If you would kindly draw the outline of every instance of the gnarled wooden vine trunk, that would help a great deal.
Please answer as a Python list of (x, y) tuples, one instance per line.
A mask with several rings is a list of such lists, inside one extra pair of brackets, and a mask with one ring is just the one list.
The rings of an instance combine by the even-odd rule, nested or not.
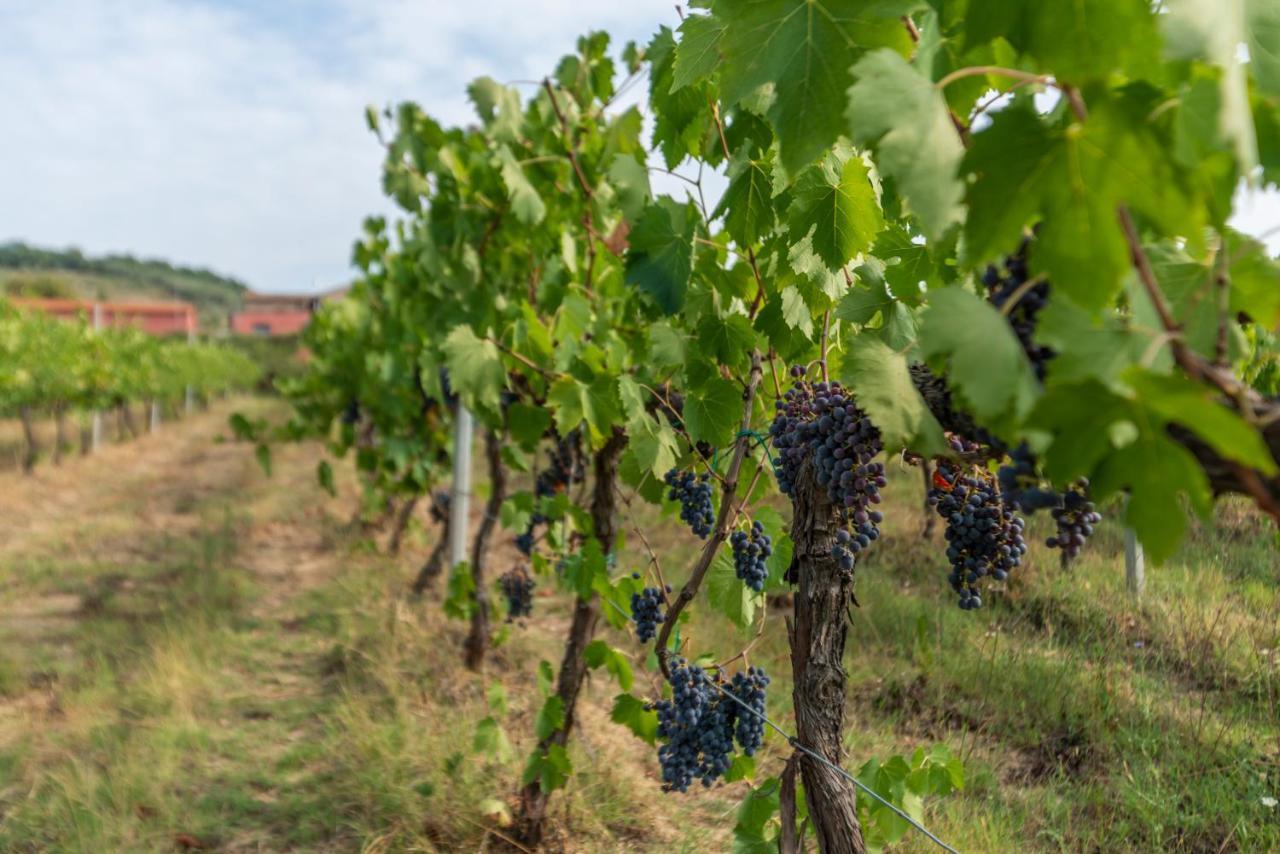
[[(847, 613), (852, 597), (852, 582), (845, 579), (830, 552), (837, 527), (834, 509), (824, 489), (816, 483), (812, 465), (806, 462), (796, 483), (792, 529), (794, 569), (797, 577), (791, 645), (794, 682), (793, 696), (799, 743), (840, 766), (846, 679), (842, 661), (847, 635)], [(810, 819), (813, 823), (821, 851), (825, 854), (863, 854), (865, 846), (856, 813), (856, 789), (851, 781), (811, 757), (802, 755), (800, 766)]]
[[(600, 614), (599, 596), (594, 594), (588, 599), (577, 598), (557, 684), (557, 693), (563, 705), (564, 725), (538, 744), (537, 751), (542, 754), (553, 745), (566, 745), (575, 721), (576, 704), (587, 672), (585, 650), (592, 640)], [(618, 464), (626, 442), (625, 432), (616, 427), (613, 435), (594, 456), (591, 513), (594, 535), (607, 557), (614, 545)], [(529, 847), (540, 846), (544, 834), (546, 813), (550, 792), (544, 791), (536, 780), (522, 789), (517, 831), (520, 842)]]

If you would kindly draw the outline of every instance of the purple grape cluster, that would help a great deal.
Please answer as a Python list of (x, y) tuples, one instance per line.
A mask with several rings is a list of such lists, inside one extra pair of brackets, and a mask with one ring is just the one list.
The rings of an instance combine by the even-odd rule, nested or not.
[(964, 610), (982, 607), (980, 584), (985, 577), (1005, 582), (1010, 571), (1019, 565), (1027, 549), (1023, 536), (1024, 520), (1003, 499), (994, 482), (984, 471), (976, 470), (966, 473), (949, 463), (940, 461), (927, 501), (946, 522), (947, 556), (952, 568), (947, 580), (959, 595), (959, 605)]
[(804, 380), (804, 369), (798, 366), (791, 369), (795, 384), (776, 405), (776, 415), (769, 429), (778, 457), (774, 472), (781, 491), (792, 497), (802, 467), (807, 459), (813, 466), (818, 484), (826, 488), (829, 500), (837, 507), (840, 524), (831, 552), (843, 572), (851, 573), (858, 554), (878, 538), (883, 515), (871, 506), (881, 503), (880, 490), (886, 483), (883, 463), (873, 461), (883, 448), (879, 431), (838, 381), (809, 383)]
[(1086, 541), (1102, 518), (1101, 514), (1097, 512), (1094, 504), (1088, 496), (1086, 480), (1064, 493), (1061, 506), (1055, 508), (1050, 512), (1057, 528), (1057, 534), (1045, 540), (1048, 547), (1061, 549), (1064, 560), (1069, 561), (1078, 556)]
[(669, 681), (672, 699), (663, 699), (649, 705), (658, 715), (657, 736), (663, 741), (658, 750), (664, 791), (686, 791), (696, 779), (708, 788), (730, 768), (735, 738), (749, 756), (761, 746), (763, 733), (750, 726), (743, 726), (742, 714), (759, 723), (758, 718), (743, 711), (733, 699), (724, 696), (723, 691), (733, 691), (735, 696), (754, 709), (764, 710), (764, 689), (769, 680), (762, 670), (753, 667), (741, 680), (736, 677), (727, 688), (714, 681), (704, 669), (677, 657), (671, 661)]
[(433, 492), (430, 499), (429, 514), (431, 519), (437, 523), (444, 523), (448, 518), (451, 501), (451, 492), (441, 489)]
[[(1008, 320), (1029, 359), (1038, 378), (1043, 381), (1046, 375), (1048, 362), (1056, 355), (1054, 349), (1035, 343), (1034, 336), (1039, 312), (1048, 304), (1050, 289), (1048, 281), (1041, 281), (1026, 289), (1007, 313)], [(1026, 253), (1031, 238), (1024, 238), (1015, 253), (1005, 258), (1001, 267), (989, 265), (981, 278), (987, 288), (989, 301), (998, 308), (1003, 310), (1006, 304), (1029, 280)]]
[(535, 582), (525, 567), (517, 566), (502, 575), (499, 579), (500, 587), (507, 601), (507, 621), (530, 615), (532, 611), (533, 593)]
[[(637, 636), (641, 643), (646, 643), (656, 637), (658, 624), (664, 622), (666, 617), (663, 608), (665, 601), (664, 591), (656, 587), (647, 587), (631, 596), (631, 616), (636, 625)], [(641, 576), (637, 573), (632, 576), (637, 579)], [(667, 586), (666, 593), (671, 591)]]
[(712, 490), (708, 474), (695, 475), (693, 471), (682, 471), (678, 469), (671, 469), (664, 477), (664, 481), (669, 488), (667, 495), (668, 500), (679, 500), (681, 504), (680, 518), (687, 524), (695, 535), (704, 539), (711, 534), (715, 521), (715, 516), (712, 500)]
[(758, 592), (763, 590), (768, 575), (767, 560), (773, 553), (771, 539), (764, 531), (763, 523), (754, 520), (749, 530), (736, 530), (730, 536), (736, 576), (752, 589)]
[(741, 671), (735, 674), (727, 690), (757, 714), (752, 714), (739, 708), (735, 736), (745, 755), (753, 757), (763, 744), (765, 727), (764, 718), (766, 707), (766, 688), (770, 681), (763, 668), (751, 666), (745, 673)]
[[(547, 466), (536, 475), (534, 489), (536, 499), (551, 498), (567, 490), (572, 484), (580, 482), (585, 478), (585, 464), (581, 447), (581, 435), (577, 429), (562, 437), (558, 437), (549, 455)], [(531, 514), (529, 523), (525, 531), (515, 537), (516, 548), (525, 555), (531, 555), (537, 540), (537, 527), (547, 522), (547, 516), (536, 510)]]
[(1059, 505), (1061, 498), (1056, 492), (1043, 488), (1038, 472), (1035, 457), (1024, 442), (1010, 453), (1010, 461), (999, 468), (998, 477), (1001, 490), (1007, 500), (1017, 505), (1018, 509), (1029, 513)]

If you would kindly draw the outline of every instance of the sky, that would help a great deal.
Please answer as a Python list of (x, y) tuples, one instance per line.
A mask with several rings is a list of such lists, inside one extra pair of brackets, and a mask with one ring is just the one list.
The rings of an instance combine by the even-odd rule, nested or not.
[[(568, 0), (0, 0), (0, 101), (6, 121), (0, 136), (0, 241), (18, 239), (50, 247), (76, 246), (89, 253), (122, 252), (211, 268), (269, 292), (309, 292), (337, 286), (351, 279), (350, 248), (366, 215), (394, 210), (380, 192), (381, 150), (363, 122), (364, 107), (412, 100), (449, 125), (472, 120), (465, 84), (483, 74), (503, 82), (541, 77), (589, 29), (606, 29), (619, 47), (629, 38), (643, 42), (661, 25), (679, 23), (670, 0), (601, 3)], [(1280, 201), (1274, 195), (1249, 199), (1237, 224), (1255, 234), (1280, 226)], [(1280, 230), (1268, 242), (1280, 252)]]

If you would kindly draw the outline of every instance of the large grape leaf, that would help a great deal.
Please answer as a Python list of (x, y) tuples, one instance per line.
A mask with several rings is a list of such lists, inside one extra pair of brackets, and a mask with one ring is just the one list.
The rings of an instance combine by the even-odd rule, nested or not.
[(731, 381), (718, 377), (714, 377), (700, 387), (692, 390), (687, 394), (684, 409), (686, 427), (695, 441), (707, 441), (716, 446), (723, 446), (732, 441), (740, 421), (743, 406), (741, 388)]
[(477, 409), (485, 408), (496, 409), (499, 403), (499, 393), (505, 385), (506, 376), (497, 347), (490, 341), (481, 339), (467, 326), (458, 326), (450, 333), (442, 346), (452, 388), (457, 393), (468, 408)]
[(637, 286), (652, 296), (660, 307), (668, 314), (675, 314), (682, 307), (692, 270), (692, 246), (695, 220), (689, 213), (688, 208), (664, 196), (647, 207), (630, 233), (625, 278), (626, 282)]
[(839, 146), (799, 175), (793, 189), (792, 203), (788, 211), (788, 227), (795, 240), (810, 235), (814, 250), (830, 270), (837, 270), (858, 253), (869, 249), (885, 222), (866, 164), (848, 146)]
[[(703, 153), (704, 143), (713, 140), (717, 146), (707, 84), (694, 84), (686, 77), (681, 87), (674, 87), (675, 64), (677, 60), (674, 35), (668, 27), (662, 26), (649, 44), (647, 54), (650, 64), (651, 81), (649, 99), (653, 117), (653, 143), (661, 152), (668, 169), (674, 169), (688, 156)], [(705, 146), (708, 154), (716, 150), (714, 146)]]
[(705, 582), (709, 602), (715, 610), (725, 616), (739, 628), (745, 630), (753, 620), (757, 601), (762, 595), (750, 589), (741, 579), (737, 578), (733, 561), (728, 549), (721, 549), (717, 553), (706, 575)]
[(880, 432), (887, 452), (892, 453), (908, 447), (926, 457), (946, 453), (947, 445), (940, 426), (913, 384), (905, 354), (895, 350), (873, 335), (864, 334), (853, 338), (843, 364), (843, 375), (858, 404), (869, 416)]
[(1040, 0), (984, 0), (968, 3), (965, 20), (966, 44), (971, 47), (1001, 36), (1017, 50), (1035, 59), (1040, 69), (1064, 81), (1078, 84), (1093, 79), (1105, 78), (1115, 72), (1138, 67), (1150, 59), (1151, 47), (1157, 40), (1149, 3), (1145, 0), (1073, 0), (1069, 2), (1044, 2)]
[(547, 396), (547, 405), (554, 411), (558, 431), (563, 434), (586, 422), (593, 446), (599, 446), (609, 434), (620, 416), (620, 405), (617, 398), (616, 385), (606, 376), (601, 376), (589, 384), (565, 375), (552, 384)]
[(1198, 235), (1202, 211), (1191, 203), (1181, 175), (1175, 172), (1162, 145), (1138, 121), (1148, 104), (1111, 101), (1098, 97), (1091, 104), (1087, 122), (1050, 125), (1026, 108), (1011, 108), (998, 114), (988, 129), (974, 135), (964, 166), (977, 175), (967, 194), (970, 211), (965, 230), (969, 254), (974, 261), (990, 259), (1013, 249), (1021, 238), (1023, 228), (1039, 217), (1041, 224), (1030, 258), (1033, 271), (1046, 273), (1054, 284), (1085, 308), (1100, 308), (1112, 300), (1131, 261), (1117, 218), (1117, 207), (1124, 203), (1141, 212), (1168, 235)]
[(853, 80), (849, 68), (862, 50), (878, 47), (892, 47), (906, 54), (911, 48), (910, 36), (898, 17), (918, 4), (912, 2), (868, 4), (862, 0), (718, 0), (712, 6), (725, 28), (719, 42), (723, 60), (720, 70), (722, 95), (726, 103), (735, 104), (769, 83), (776, 93), (766, 112), (781, 143), (781, 163), (793, 175), (834, 142), (842, 130), (846, 93)]
[(1108, 455), (1093, 473), (1091, 487), (1097, 498), (1102, 499), (1128, 488), (1130, 497), (1126, 507), (1125, 520), (1134, 530), (1147, 552), (1156, 563), (1163, 562), (1174, 553), (1186, 529), (1186, 515), (1181, 496), (1186, 495), (1194, 509), (1202, 515), (1209, 513), (1212, 499), (1206, 475), (1192, 454), (1185, 448), (1169, 439), (1161, 432), (1144, 431), (1138, 439)]
[[(1236, 156), (1246, 173), (1257, 164), (1258, 156), (1255, 132), (1249, 102), (1246, 74), (1240, 54), (1240, 45), (1246, 41), (1248, 0), (1168, 0), (1168, 14), (1162, 18), (1167, 53), (1176, 58), (1201, 58), (1221, 68), (1218, 123), (1224, 136), (1233, 142)], [(1265, 77), (1267, 50), (1261, 52)]]
[(1189, 428), (1222, 456), (1258, 469), (1268, 476), (1276, 474), (1276, 464), (1259, 432), (1248, 424), (1235, 412), (1218, 402), (1212, 389), (1178, 374), (1163, 375), (1135, 368), (1126, 373), (1125, 380), (1144, 407), (1166, 422), (1175, 422)]
[(536, 225), (541, 222), (546, 213), (545, 204), (526, 176), (509, 148), (504, 145), (499, 149), (498, 158), (501, 165), (501, 175), (511, 201), (512, 211), (520, 222), (526, 225)]
[(947, 103), (936, 86), (893, 50), (883, 49), (866, 54), (852, 69), (857, 82), (849, 89), (847, 114), (853, 140), (859, 144), (874, 144), (878, 169), (898, 182), (899, 189), (927, 238), (936, 240), (948, 227), (962, 219), (963, 187), (957, 174), (963, 155), (962, 143), (950, 119)]
[(947, 376), (952, 388), (968, 402), (977, 417), (989, 421), (1009, 415), (1020, 416), (1029, 408), (1036, 395), (1036, 381), (1020, 343), (1004, 317), (991, 304), (955, 286), (934, 292), (921, 320), (920, 349), (925, 356), (949, 356)]
[(680, 39), (676, 49), (670, 90), (675, 91), (692, 84), (702, 82), (714, 72), (720, 61), (719, 43), (725, 28), (724, 23), (714, 16), (707, 14), (690, 14), (679, 27)]
[(1036, 342), (1055, 348), (1055, 356), (1048, 364), (1048, 379), (1053, 382), (1076, 382), (1093, 378), (1109, 384), (1115, 381), (1120, 373), (1140, 359), (1149, 343), (1149, 338), (1132, 330), (1118, 318), (1108, 315), (1096, 317), (1073, 303), (1063, 295), (1054, 295), (1045, 309), (1038, 316), (1034, 335)]
[(733, 158), (729, 167), (729, 184), (712, 217), (724, 216), (725, 229), (739, 246), (753, 246), (772, 229), (776, 218), (773, 202), (772, 169), (772, 152), (766, 152), (755, 158), (749, 156), (748, 146), (744, 146)]

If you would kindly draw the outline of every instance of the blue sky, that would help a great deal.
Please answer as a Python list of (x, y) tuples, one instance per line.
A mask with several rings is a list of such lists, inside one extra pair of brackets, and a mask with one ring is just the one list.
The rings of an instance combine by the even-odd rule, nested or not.
[[(307, 291), (334, 286), (350, 278), (349, 250), (365, 214), (391, 211), (379, 190), (380, 150), (364, 126), (363, 107), (412, 99), (449, 124), (471, 120), (464, 92), (467, 82), (485, 73), (501, 81), (542, 76), (587, 29), (607, 29), (618, 42), (647, 39), (659, 25), (679, 23), (671, 0), (605, 3), (564, 0), (0, 0), (0, 105), (6, 120), (0, 136), (0, 240), (19, 239), (47, 246), (78, 246), (88, 252), (126, 251), (224, 271), (266, 291)], [(1250, 203), (1239, 225), (1255, 233), (1280, 225), (1280, 202), (1268, 196)], [(1280, 231), (1270, 241), (1280, 252)]]
[(50, 246), (76, 245), (89, 252), (125, 251), (218, 269), (268, 291), (303, 291), (335, 285), (350, 277), (349, 249), (365, 214), (390, 210), (379, 189), (380, 148), (364, 126), (364, 106), (413, 99), (445, 122), (458, 123), (473, 117), (463, 89), (471, 79), (486, 74), (502, 81), (540, 76), (587, 30), (605, 28), (619, 40), (648, 38), (660, 23), (678, 23), (674, 5), (666, 0), (590, 3), (575, 0), (104, 0), (5, 0), (0, 6), (0, 99), (5, 121), (0, 137), (0, 240), (18, 239)]

